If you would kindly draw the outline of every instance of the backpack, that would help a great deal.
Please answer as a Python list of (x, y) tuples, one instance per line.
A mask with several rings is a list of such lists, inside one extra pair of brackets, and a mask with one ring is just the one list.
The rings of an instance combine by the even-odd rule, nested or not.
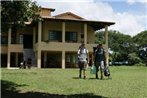
[(106, 66), (104, 70), (104, 75), (106, 76), (110, 76), (110, 71), (108, 66)]
[(81, 48), (80, 47), (79, 52), (78, 60), (82, 62), (85, 61), (87, 61), (87, 49), (85, 48)]

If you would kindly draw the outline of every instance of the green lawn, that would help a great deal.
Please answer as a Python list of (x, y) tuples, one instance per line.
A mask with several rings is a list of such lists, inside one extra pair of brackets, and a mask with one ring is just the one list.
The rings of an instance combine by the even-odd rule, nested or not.
[(112, 80), (108, 80), (106, 76), (103, 80), (97, 80), (95, 79), (95, 75), (91, 74), (89, 68), (87, 71), (87, 79), (79, 79), (78, 76), (78, 69), (64, 69), (66, 70), (60, 69), (12, 69), (8, 69), (2, 68), (1, 71), (1, 83), (2, 87), (1, 90), (2, 94), (2, 98), (147, 98), (147, 67), (134, 67), (128, 66), (130, 67), (124, 66), (119, 66), (115, 67), (110, 67)]

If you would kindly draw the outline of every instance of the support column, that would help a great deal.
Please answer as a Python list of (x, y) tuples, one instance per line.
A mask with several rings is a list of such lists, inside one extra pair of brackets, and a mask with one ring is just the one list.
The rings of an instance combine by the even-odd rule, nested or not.
[(38, 43), (37, 56), (37, 67), (40, 68), (41, 68), (41, 46), (40, 48), (41, 41), (42, 35), (41, 37), (42, 33), (42, 21), (39, 21), (38, 24)]
[(65, 69), (65, 51), (62, 51), (62, 69)]
[(11, 52), (10, 51), (11, 39), (11, 34), (12, 30), (10, 26), (8, 32), (8, 46), (7, 59), (7, 68), (10, 68), (10, 56)]
[(105, 47), (106, 52), (105, 50), (106, 54), (105, 52), (106, 62), (106, 63), (109, 67), (109, 56), (108, 47), (109, 49), (108, 44), (108, 26), (106, 24), (105, 29), (105, 41), (106, 49)]
[(40, 44), (41, 43), (42, 33), (42, 21), (39, 21), (38, 24), (38, 43)]
[(87, 24), (85, 22), (84, 27), (84, 43), (86, 46), (87, 42)]
[(37, 68), (41, 68), (41, 51), (42, 50), (38, 49), (37, 54)]
[(8, 48), (7, 60), (7, 67), (9, 70), (10, 66), (10, 56), (11, 52), (10, 54), (9, 50)]
[(65, 22), (62, 22), (62, 43), (65, 43)]

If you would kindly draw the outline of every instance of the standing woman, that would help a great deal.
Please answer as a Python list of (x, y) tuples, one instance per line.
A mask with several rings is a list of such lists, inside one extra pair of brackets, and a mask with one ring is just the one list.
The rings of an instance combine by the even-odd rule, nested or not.
[(88, 62), (88, 51), (85, 46), (85, 44), (81, 44), (83, 45), (80, 45), (78, 52), (78, 64), (80, 69), (79, 72), (79, 78), (81, 78), (82, 71), (83, 69), (83, 75), (85, 80), (86, 76), (86, 70)]

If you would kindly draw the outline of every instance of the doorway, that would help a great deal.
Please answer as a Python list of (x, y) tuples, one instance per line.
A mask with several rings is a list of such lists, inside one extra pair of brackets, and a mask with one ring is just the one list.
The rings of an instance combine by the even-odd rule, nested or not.
[(26, 49), (32, 49), (33, 47), (33, 35), (23, 35), (23, 48)]

